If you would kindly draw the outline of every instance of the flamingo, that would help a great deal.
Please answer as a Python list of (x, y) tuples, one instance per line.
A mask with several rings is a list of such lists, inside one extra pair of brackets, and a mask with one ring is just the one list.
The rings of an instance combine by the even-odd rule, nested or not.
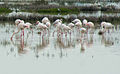
[(21, 21), (20, 19), (16, 19), (15, 22), (16, 27)]
[[(39, 21), (36, 22), (37, 28), (38, 29), (42, 29), (43, 31), (43, 36), (44, 34), (44, 30), (48, 29), (48, 27), (44, 24)], [(41, 31), (40, 34), (41, 36)]]
[(84, 18), (83, 23), (84, 25), (90, 28), (94, 28), (94, 23), (93, 22), (89, 22), (85, 19)]
[(75, 25), (75, 23), (80, 22), (82, 22), (78, 19), (75, 19), (72, 21)]
[(75, 26), (73, 23), (69, 23), (68, 25), (71, 29), (72, 28)]
[(84, 37), (82, 36), (87, 32), (86, 28), (82, 27), (81, 29), (80, 27), (80, 31), (82, 35), (80, 36)]
[(101, 26), (102, 28), (105, 27), (105, 29), (114, 27), (115, 26), (108, 22), (101, 22)]
[(80, 28), (80, 32), (83, 33), (87, 32), (86, 31), (86, 28), (82, 28), (84, 27)]
[(37, 28), (42, 29), (48, 29), (48, 27), (42, 23), (38, 21), (35, 23), (37, 24)]
[[(67, 36), (67, 32), (71, 30), (73, 30), (68, 26), (67, 26), (64, 24), (61, 25), (63, 31), (65, 32), (65, 36)], [(70, 33), (71, 35), (71, 32)]]
[(82, 27), (82, 23), (81, 20), (77, 19), (75, 19), (71, 22), (73, 22), (77, 28), (77, 31), (80, 31), (78, 30)]
[(33, 35), (33, 31), (31, 27), (33, 25), (31, 23), (27, 22), (24, 24), (26, 27), (26, 28), (31, 30), (32, 31), (32, 35)]
[(57, 34), (61, 31), (62, 19), (58, 19), (54, 22), (53, 23), (53, 27), (54, 25), (56, 30), (53, 31), (53, 37), (55, 32), (57, 29)]
[(81, 29), (82, 25), (81, 20), (80, 22), (76, 22), (75, 25), (76, 26), (79, 28), (80, 27)]
[(19, 24), (17, 26), (18, 31), (17, 32), (13, 32), (12, 36), (11, 37), (11, 41), (13, 37), (13, 36), (18, 33), (22, 30), (21, 37), (23, 32), (23, 37), (24, 35), (24, 28), (27, 27), (24, 23), (24, 21), (22, 19)]
[(51, 24), (50, 22), (46, 22), (45, 26), (46, 25), (48, 28), (52, 25)]
[(42, 20), (43, 25), (44, 24), (49, 28), (51, 25), (50, 20), (46, 17), (45, 16)]
[(42, 23), (45, 24), (48, 22), (50, 22), (50, 20), (46, 17), (45, 16), (42, 20)]
[(83, 25), (86, 25), (87, 24), (87, 20), (85, 18), (83, 21)]
[(58, 19), (54, 22), (53, 23), (54, 27), (55, 26), (59, 23), (62, 23), (62, 19)]
[(101, 26), (102, 30), (104, 27), (106, 31), (107, 30), (107, 28), (109, 33), (109, 29), (113, 28), (113, 26), (115, 31), (115, 29), (114, 25), (110, 24), (112, 23), (106, 22), (101, 22)]

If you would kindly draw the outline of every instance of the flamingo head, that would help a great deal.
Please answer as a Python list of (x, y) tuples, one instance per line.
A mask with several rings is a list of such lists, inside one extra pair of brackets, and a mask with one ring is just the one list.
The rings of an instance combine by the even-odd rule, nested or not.
[(38, 25), (40, 22), (38, 20), (35, 25)]
[(50, 22), (48, 22), (46, 23), (47, 27), (50, 27), (51, 23), (50, 25)]
[(88, 22), (87, 24), (86, 22), (86, 26), (89, 26)]
[(15, 24), (17, 27), (20, 22), (21, 24), (21, 20), (20, 20)]

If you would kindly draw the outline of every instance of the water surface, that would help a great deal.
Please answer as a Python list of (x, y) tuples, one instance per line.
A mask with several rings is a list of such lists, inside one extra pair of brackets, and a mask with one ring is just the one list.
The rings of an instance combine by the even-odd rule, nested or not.
[(54, 36), (53, 35), (53, 29), (55, 27), (51, 27), (50, 32), (50, 34), (43, 37), (39, 33), (39, 31), (34, 28), (33, 31), (33, 36), (31, 32), (32, 31), (25, 30), (25, 34), (24, 41), (20, 36), (21, 32), (15, 36), (14, 37), (12, 42), (10, 38), (12, 34), (15, 29), (15, 27), (14, 23), (8, 22), (1, 22), (0, 25), (0, 33), (1, 31), (0, 38), (0, 59), (1, 57), (0, 66), (0, 73), (3, 74), (34, 74), (75, 74), (73, 73), (80, 74), (80, 73), (87, 74), (119, 74), (120, 72), (120, 29), (119, 24), (115, 24), (117, 29), (113, 31), (111, 30), (112, 33), (107, 33), (103, 35), (98, 35), (99, 28), (98, 26), (95, 30), (94, 28), (94, 33), (85, 34), (83, 37), (77, 32), (76, 31), (70, 35), (67, 35), (67, 37), (63, 36), (61, 39), (59, 36), (58, 38), (56, 32)]

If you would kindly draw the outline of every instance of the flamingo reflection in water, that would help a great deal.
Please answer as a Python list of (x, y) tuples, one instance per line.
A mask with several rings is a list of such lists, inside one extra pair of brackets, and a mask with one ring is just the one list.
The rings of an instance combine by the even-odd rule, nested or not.
[(49, 40), (49, 36), (46, 36), (42, 37), (44, 36), (39, 36), (39, 40), (35, 47), (35, 50), (34, 50), (36, 58), (40, 57), (39, 56), (39, 52), (41, 52), (41, 51), (46, 49), (50, 43)]
[(103, 34), (101, 36), (101, 43), (105, 45), (106, 47), (114, 45), (114, 40), (115, 38), (109, 35)]
[(23, 40), (25, 39), (17, 35), (16, 36), (16, 40), (11, 40), (12, 44), (16, 47), (17, 47), (17, 52), (19, 55), (24, 54), (28, 53), (26, 52), (30, 50), (30, 44), (27, 43), (27, 39), (26, 41)]

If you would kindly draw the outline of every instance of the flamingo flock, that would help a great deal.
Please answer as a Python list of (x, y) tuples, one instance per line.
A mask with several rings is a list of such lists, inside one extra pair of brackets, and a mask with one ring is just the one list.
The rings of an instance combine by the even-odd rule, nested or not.
[[(63, 36), (67, 37), (68, 35), (71, 36), (74, 32), (75, 34), (75, 32), (84, 36), (84, 34), (87, 34), (89, 29), (91, 30), (94, 29), (95, 26), (94, 23), (85, 19), (81, 22), (81, 20), (79, 19), (75, 19), (69, 23), (67, 24), (63, 23), (62, 19), (56, 19), (52, 24), (50, 21), (48, 18), (49, 17), (45, 17), (40, 21), (42, 22), (38, 21), (34, 24), (32, 24), (28, 22), (24, 22), (24, 20), (18, 19), (15, 20), (15, 23), (17, 30), (15, 33), (14, 31), (11, 37), (11, 41), (13, 39), (14, 35), (20, 32), (21, 30), (21, 37), (24, 37), (24, 29), (28, 29), (32, 31), (33, 34), (33, 28), (32, 30), (31, 26), (35, 26), (39, 31), (40, 29), (40, 33), (38, 34), (45, 36), (46, 34), (52, 34), (53, 38), (55, 33), (56, 33), (57, 37), (63, 37)], [(114, 27), (114, 25), (113, 25), (109, 22), (101, 22), (100, 27), (101, 31), (100, 29), (99, 34), (102, 34), (108, 31), (110, 31), (108, 30)], [(51, 32), (50, 29), (54, 30), (52, 31), (54, 32), (50, 33)]]

